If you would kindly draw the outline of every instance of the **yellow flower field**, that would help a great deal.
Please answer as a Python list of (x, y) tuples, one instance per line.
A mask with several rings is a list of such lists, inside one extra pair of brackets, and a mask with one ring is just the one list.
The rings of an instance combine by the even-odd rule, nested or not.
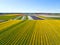
[(60, 20), (10, 20), (3, 23), (0, 23), (0, 45), (60, 45)]

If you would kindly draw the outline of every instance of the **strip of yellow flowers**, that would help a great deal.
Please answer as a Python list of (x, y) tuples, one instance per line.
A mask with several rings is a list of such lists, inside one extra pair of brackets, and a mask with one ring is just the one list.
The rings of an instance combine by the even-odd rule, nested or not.
[(1, 23), (0, 24), (0, 30), (4, 29), (5, 28), (9, 27), (22, 21), (20, 20), (11, 20)]

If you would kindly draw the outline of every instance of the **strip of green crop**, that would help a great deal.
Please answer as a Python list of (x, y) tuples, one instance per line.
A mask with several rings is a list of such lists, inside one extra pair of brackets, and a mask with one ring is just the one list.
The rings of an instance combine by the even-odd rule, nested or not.
[(60, 20), (60, 17), (45, 17), (48, 19)]
[[(15, 37), (14, 36), (12, 37), (11, 41), (6, 44), (12, 44), (12, 45), (15, 44), (19, 39), (21, 37), (22, 33), (24, 33), (25, 30), (23, 29), (26, 28), (24, 25), (26, 25), (27, 23), (25, 22), (25, 23), (23, 23), (22, 25), (19, 25), (20, 26), (15, 29), (15, 31), (12, 32), (17, 34), (15, 34)], [(15, 38), (13, 39), (13, 38)], [(18, 30), (17, 30), (18, 29)], [(14, 40), (14, 41), (13, 40)], [(13, 41), (13, 42), (12, 41)]]
[[(2, 37), (0, 38), (1, 39), (2, 40), (1, 42), (3, 42), (6, 43), (6, 41), (8, 41), (8, 39), (10, 39), (9, 33), (11, 36), (14, 37), (14, 35), (13, 35), (14, 32), (19, 31), (17, 30), (18, 29), (18, 27), (20, 28), (20, 26), (19, 25), (21, 25), (24, 24), (26, 21), (25, 22), (23, 21), (23, 23), (21, 22), (21, 24), (20, 24), (20, 22), (17, 24), (12, 26), (12, 27), (9, 27), (9, 28), (5, 29), (4, 30), (0, 32), (0, 36)], [(6, 39), (3, 39), (3, 38), (7, 37)], [(12, 35), (10, 33), (12, 32)], [(15, 27), (17, 27), (15, 28)], [(7, 38), (9, 38), (7, 39)], [(18, 26), (17, 26), (18, 25)], [(4, 36), (5, 35), (5, 36)], [(13, 36), (12, 35), (13, 35)], [(8, 37), (7, 37), (8, 36)], [(2, 38), (2, 39), (1, 39)], [(4, 41), (5, 40), (5, 41)]]
[(16, 16), (0, 16), (0, 20), (7, 20), (12, 19), (18, 17)]
[(22, 42), (17, 44), (24, 45), (29, 45), (29, 39), (30, 41), (29, 36), (31, 39), (30, 35), (31, 37), (33, 30), (34, 32), (33, 28), (34, 30), (33, 26), (34, 28), (35, 21), (31, 21), (29, 24), (29, 26), (27, 25), (28, 26), (26, 30), (22, 36), (22, 40), (21, 38), (18, 42)]
[(28, 20), (28, 16), (26, 16), (26, 20)]
[(22, 15), (19, 19), (18, 17), (18, 20), (21, 20), (23, 16)]

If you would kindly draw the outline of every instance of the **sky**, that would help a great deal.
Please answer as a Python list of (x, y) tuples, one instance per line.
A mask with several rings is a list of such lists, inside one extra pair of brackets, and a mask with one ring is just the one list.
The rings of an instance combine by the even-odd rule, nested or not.
[(60, 13), (60, 0), (0, 0), (0, 14), (1, 12), (4, 13)]

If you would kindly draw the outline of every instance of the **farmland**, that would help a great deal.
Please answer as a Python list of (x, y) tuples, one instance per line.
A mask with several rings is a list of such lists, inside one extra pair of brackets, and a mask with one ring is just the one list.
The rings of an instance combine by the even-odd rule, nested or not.
[(55, 18), (59, 18), (59, 16), (57, 17), (49, 17), (39, 15), (39, 16), (34, 15), (36, 16), (32, 15), (33, 16), (27, 15), (13, 15), (13, 17), (10, 13), (11, 16), (7, 15), (0, 16), (0, 20), (4, 20), (5, 21), (0, 21), (0, 45), (60, 45), (60, 20)]

